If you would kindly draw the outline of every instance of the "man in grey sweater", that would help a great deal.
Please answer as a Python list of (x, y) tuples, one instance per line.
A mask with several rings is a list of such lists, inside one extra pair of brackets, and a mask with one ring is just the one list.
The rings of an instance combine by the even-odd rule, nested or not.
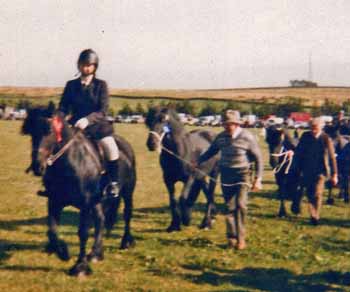
[(221, 177), (222, 189), (226, 205), (227, 238), (230, 247), (235, 247), (242, 250), (246, 247), (245, 236), (245, 220), (247, 209), (248, 192), (250, 187), (250, 163), (254, 160), (256, 175), (251, 187), (254, 191), (262, 189), (261, 181), (262, 177), (263, 165), (261, 152), (255, 137), (248, 131), (240, 127), (241, 123), (239, 111), (227, 110), (223, 115), (223, 125), (225, 130), (218, 135), (206, 152), (201, 155), (197, 163), (199, 164), (209, 159), (220, 151), (221, 157), (219, 162)]

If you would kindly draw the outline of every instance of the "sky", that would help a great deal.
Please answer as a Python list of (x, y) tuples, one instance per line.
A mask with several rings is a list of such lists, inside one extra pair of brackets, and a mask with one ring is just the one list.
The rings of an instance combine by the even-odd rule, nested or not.
[(111, 88), (152, 89), (190, 89), (287, 86), (290, 79), (307, 79), (309, 75), (308, 63), (311, 55), (312, 71), (312, 80), (324, 86), (350, 86), (350, 0), (271, 0), (267, 1), (255, 0), (77, 0), (0, 0), (0, 86), (62, 86), (77, 73), (76, 62), (81, 49), (92, 48), (98, 53), (101, 61), (97, 74), (100, 78), (105, 79)]

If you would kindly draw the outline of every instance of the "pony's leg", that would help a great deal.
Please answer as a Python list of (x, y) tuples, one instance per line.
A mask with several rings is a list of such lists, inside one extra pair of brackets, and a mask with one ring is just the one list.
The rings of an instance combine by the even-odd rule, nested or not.
[(279, 207), (278, 217), (282, 218), (287, 216), (286, 206), (285, 203), (286, 195), (285, 188), (281, 187), (279, 187), (278, 194), (280, 201), (280, 209)]
[(191, 175), (185, 183), (183, 187), (179, 201), (179, 205), (181, 214), (181, 219), (183, 224), (187, 226), (190, 224), (191, 216), (191, 207), (194, 205), (188, 202), (190, 194), (191, 193), (194, 186), (195, 178)]
[(334, 204), (334, 200), (332, 192), (333, 187), (332, 186), (331, 182), (329, 181), (327, 181), (326, 184), (326, 186), (328, 190), (328, 195), (326, 203), (329, 205), (333, 205)]
[(124, 220), (125, 222), (124, 233), (121, 244), (120, 248), (122, 249), (126, 249), (135, 245), (135, 241), (130, 231), (130, 223), (132, 216), (133, 204), (132, 195), (132, 191), (131, 193), (127, 193), (123, 195), (124, 201)]
[(295, 192), (292, 198), (291, 210), (293, 214), (298, 215), (301, 213), (301, 204), (302, 198), (304, 194), (304, 186), (300, 186), (295, 189)]
[(47, 234), (48, 238), (48, 243), (46, 247), (46, 250), (49, 254), (54, 253), (62, 260), (67, 261), (70, 259), (68, 248), (65, 242), (59, 239), (57, 230), (59, 225), (60, 217), (63, 207), (51, 199), (49, 197), (48, 202), (48, 230)]
[(168, 191), (170, 207), (171, 212), (172, 220), (168, 228), (167, 227), (167, 232), (179, 231), (181, 230), (180, 221), (181, 220), (180, 217), (179, 213), (177, 209), (177, 204), (175, 196), (175, 189), (174, 182), (165, 179), (165, 183)]
[(88, 275), (92, 273), (92, 271), (90, 267), (89, 266), (86, 254), (86, 246), (88, 238), (89, 220), (89, 209), (87, 206), (83, 206), (80, 211), (80, 216), (79, 229), (78, 233), (80, 242), (80, 251), (79, 256), (77, 261), (74, 265), (69, 271), (69, 275), (77, 276), (82, 275)]
[(180, 207), (182, 220), (183, 224), (187, 226), (190, 224), (191, 218), (192, 209), (197, 199), (200, 192), (201, 186), (201, 182), (198, 180), (194, 180), (194, 181), (188, 194), (187, 198), (181, 197), (180, 200)]
[[(120, 199), (121, 195), (119, 197), (111, 199), (112, 200), (106, 200), (103, 205), (105, 219), (106, 237), (110, 237), (113, 227), (117, 221), (118, 219), (118, 211), (120, 203)], [(122, 194), (122, 192), (119, 193)]]
[(280, 206), (278, 214), (278, 218), (279, 216), (281, 218), (286, 217), (287, 213), (285, 203), (286, 195), (287, 193), (288, 183), (286, 174), (277, 173), (275, 176), (276, 181), (278, 186), (278, 194), (280, 201)]
[(216, 209), (214, 199), (214, 192), (216, 185), (216, 183), (212, 181), (208, 184), (205, 180), (201, 181), (201, 187), (206, 197), (207, 201), (206, 212), (204, 217), (200, 225), (201, 230), (202, 229), (207, 229), (212, 227), (212, 224), (215, 219)]
[(89, 255), (88, 256), (88, 260), (93, 262), (102, 261), (104, 257), (103, 254), (103, 239), (102, 241), (104, 224), (105, 217), (103, 211), (102, 204), (100, 203), (96, 205), (95, 205), (93, 209), (93, 213), (95, 229), (94, 236), (94, 243), (91, 251)]
[(341, 185), (343, 191), (344, 197), (344, 201), (345, 203), (349, 203), (349, 188), (350, 184), (349, 181), (350, 177), (348, 176), (343, 176), (343, 181)]

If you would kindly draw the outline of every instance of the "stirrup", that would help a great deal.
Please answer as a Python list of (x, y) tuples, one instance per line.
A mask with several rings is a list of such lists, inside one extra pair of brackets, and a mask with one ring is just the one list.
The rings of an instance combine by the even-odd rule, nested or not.
[(104, 188), (103, 195), (106, 198), (118, 198), (119, 196), (120, 189), (119, 184), (118, 182), (111, 182)]

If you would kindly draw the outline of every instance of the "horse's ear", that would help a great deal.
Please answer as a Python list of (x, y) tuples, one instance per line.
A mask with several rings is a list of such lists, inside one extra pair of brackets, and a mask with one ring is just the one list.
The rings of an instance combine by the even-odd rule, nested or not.
[(50, 101), (48, 104), (46, 111), (48, 115), (48, 116), (52, 116), (55, 111), (56, 107), (54, 103), (55, 102)]

